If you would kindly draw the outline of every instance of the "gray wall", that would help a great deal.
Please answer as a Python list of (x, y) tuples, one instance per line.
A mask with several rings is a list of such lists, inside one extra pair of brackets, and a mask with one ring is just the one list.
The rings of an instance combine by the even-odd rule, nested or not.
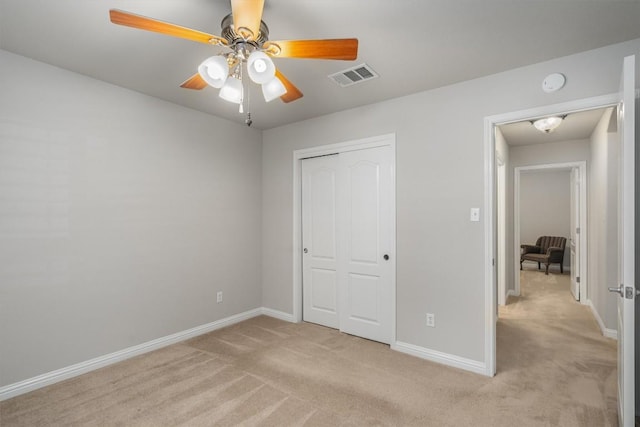
[[(537, 238), (544, 235), (566, 237), (568, 243), (570, 239), (571, 205), (570, 170), (551, 170), (540, 170), (522, 171), (520, 179), (520, 244), (535, 244)], [(570, 267), (569, 244), (567, 243), (563, 260), (563, 267)], [(553, 268), (559, 267), (554, 263)]]
[[(513, 194), (513, 189), (509, 185), (509, 176), (511, 175), (510, 158), (510, 148), (505, 139), (499, 127), (495, 127), (495, 143), (496, 157), (501, 159), (504, 163), (504, 180), (500, 195), (496, 187), (495, 198), (497, 204), (500, 197), (502, 198), (504, 206), (503, 218), (501, 219), (496, 216), (496, 253), (498, 257), (496, 264), (498, 274), (504, 274), (504, 279), (505, 303), (507, 302), (508, 289), (515, 289), (513, 274), (509, 275), (509, 271), (514, 271), (508, 261), (513, 259), (507, 255), (513, 246), (513, 235), (509, 233), (510, 226), (512, 231), (512, 222), (508, 222), (508, 213), (511, 208), (507, 205), (511, 199), (508, 195)], [(503, 266), (500, 265), (499, 245), (502, 245), (503, 255)], [(501, 173), (496, 161), (496, 174)], [(497, 239), (502, 238), (502, 243)], [(497, 302), (501, 301), (498, 296)], [(504, 224), (499, 224), (501, 220)], [(499, 285), (497, 291), (500, 292)], [(500, 234), (497, 233), (500, 229)], [(498, 181), (496, 175), (496, 182)]]
[[(6, 385), (261, 306), (260, 260), (261, 242), (261, 135), (258, 131), (8, 53), (0, 51), (0, 386)], [(224, 291), (224, 303), (215, 304), (217, 290)]]
[[(446, 87), (321, 117), (265, 131), (263, 137), (263, 300), (266, 307), (292, 313), (292, 252), (300, 248), (292, 248), (292, 152), (297, 149), (396, 132), (397, 143), (397, 340), (476, 361), (484, 361), (485, 333), (484, 257), (485, 239), (484, 222), (469, 223), (469, 208), (484, 206), (484, 174), (483, 127), (486, 116), (617, 92), (623, 56), (640, 52), (640, 39)], [(563, 72), (567, 77), (568, 85), (556, 94), (546, 94), (539, 88), (542, 78), (552, 72)], [(435, 329), (424, 326), (425, 313), (429, 307), (437, 307), (438, 325)], [(583, 159), (588, 159), (588, 144)], [(582, 140), (574, 145), (587, 145)]]
[[(595, 129), (590, 139), (591, 157), (589, 170), (588, 229), (589, 246), (588, 259), (588, 286), (587, 295), (607, 328), (617, 330), (617, 302), (615, 296), (608, 292), (607, 286), (616, 286), (618, 274), (618, 179), (619, 166), (618, 151), (619, 138), (615, 128), (616, 117), (612, 117), (612, 110), (608, 109)], [(610, 129), (610, 120), (614, 126)]]
[[(0, 150), (0, 181), (0, 386), (261, 306), (292, 313), (292, 150), (394, 132), (397, 136), (397, 337), (400, 341), (483, 362), (484, 356), (484, 223), (469, 223), (469, 207), (483, 207), (484, 185), (483, 119), (487, 116), (616, 92), (623, 56), (640, 52), (640, 39), (265, 131), (261, 137), (257, 131), (0, 51)], [(546, 74), (559, 71), (568, 76), (567, 86), (556, 94), (543, 94), (539, 84)], [(438, 328), (424, 328), (426, 307), (437, 308)], [(216, 290), (225, 291), (225, 303), (214, 304)]]

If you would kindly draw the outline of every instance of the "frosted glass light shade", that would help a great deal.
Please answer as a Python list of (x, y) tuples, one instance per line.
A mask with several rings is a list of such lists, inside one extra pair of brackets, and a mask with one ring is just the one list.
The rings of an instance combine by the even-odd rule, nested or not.
[(555, 116), (550, 117), (539, 119), (533, 122), (533, 124), (536, 128), (542, 132), (549, 133), (558, 127), (562, 123), (563, 118)]
[(234, 77), (229, 77), (226, 81), (220, 90), (219, 95), (221, 98), (233, 103), (239, 104), (242, 102), (243, 94), (243, 89), (242, 82), (238, 79)]
[(249, 56), (247, 63), (247, 71), (252, 81), (259, 84), (264, 84), (273, 78), (276, 70), (272, 60), (264, 52), (258, 51), (254, 51)]
[(287, 91), (283, 84), (277, 77), (273, 77), (273, 78), (262, 85), (262, 90), (265, 101), (269, 102), (285, 94)]
[(202, 62), (198, 68), (198, 72), (202, 78), (209, 85), (216, 88), (220, 88), (225, 84), (229, 71), (227, 60), (221, 56), (213, 56)]

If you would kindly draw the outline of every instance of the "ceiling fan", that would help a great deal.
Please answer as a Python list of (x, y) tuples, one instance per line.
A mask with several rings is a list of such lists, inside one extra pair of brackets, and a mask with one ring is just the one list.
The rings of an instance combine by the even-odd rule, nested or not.
[[(228, 101), (240, 104), (240, 112), (243, 113), (244, 95), (244, 87), (243, 78), (246, 71), (252, 81), (261, 85), (263, 94), (267, 102), (279, 97), (285, 102), (295, 101), (303, 96), (301, 91), (284, 76), (275, 66), (270, 58), (294, 58), (344, 60), (353, 60), (357, 58), (358, 42), (357, 38), (308, 40), (290, 40), (270, 41), (268, 27), (262, 20), (264, 0), (231, 0), (231, 13), (224, 18), (221, 23), (222, 30), (220, 36), (215, 35), (115, 9), (110, 10), (110, 19), (112, 23), (182, 38), (223, 48), (223, 52), (205, 59), (198, 68), (198, 72), (181, 84), (182, 88), (200, 90), (209, 85), (220, 89), (219, 96)], [(247, 120), (250, 126), (250, 115)]]

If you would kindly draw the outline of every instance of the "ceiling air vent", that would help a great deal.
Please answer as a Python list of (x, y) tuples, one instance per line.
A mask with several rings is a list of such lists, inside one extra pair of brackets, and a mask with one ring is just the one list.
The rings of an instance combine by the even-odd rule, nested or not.
[(365, 63), (361, 64), (328, 76), (332, 80), (342, 87), (346, 87), (355, 84), (363, 82), (378, 77), (378, 75), (370, 66)]

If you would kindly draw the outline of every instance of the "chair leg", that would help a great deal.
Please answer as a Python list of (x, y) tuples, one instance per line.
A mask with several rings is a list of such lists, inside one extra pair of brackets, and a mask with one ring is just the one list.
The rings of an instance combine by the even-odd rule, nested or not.
[(541, 267), (541, 263), (539, 262), (538, 262), (538, 267), (539, 271)]
[(547, 262), (546, 267), (545, 275), (548, 275), (549, 268), (549, 264)]
[(520, 262), (520, 270), (524, 270), (523, 269), (522, 265), (523, 261), (522, 259)]
[(562, 275), (563, 273), (563, 266), (561, 262), (560, 264), (560, 269)]

